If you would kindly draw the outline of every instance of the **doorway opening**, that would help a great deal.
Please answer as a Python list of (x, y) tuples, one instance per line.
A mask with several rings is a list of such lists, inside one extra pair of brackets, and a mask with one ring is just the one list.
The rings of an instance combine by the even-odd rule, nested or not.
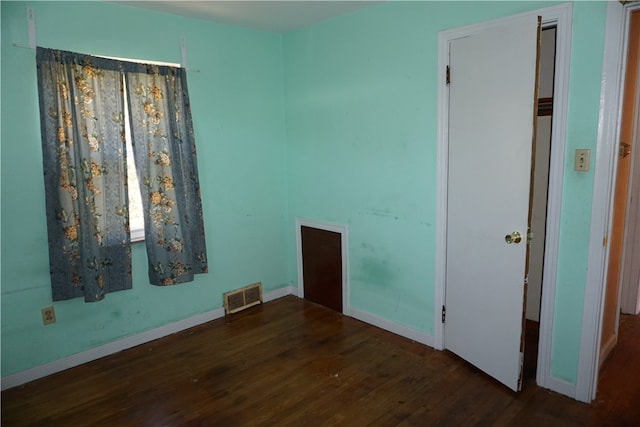
[(618, 341), (618, 329), (621, 311), (626, 314), (638, 314), (638, 287), (640, 287), (640, 250), (637, 237), (639, 209), (637, 195), (640, 191), (640, 180), (637, 150), (640, 108), (640, 85), (639, 81), (640, 71), (640, 9), (631, 12), (627, 33), (626, 68), (623, 78), (622, 105), (619, 125), (620, 129), (619, 143), (615, 173), (615, 181), (611, 211), (612, 218), (609, 239), (609, 254), (602, 317), (600, 353), (600, 369)]
[[(538, 385), (573, 397), (576, 391), (568, 384), (551, 376), (551, 357), (552, 329), (556, 290), (555, 283), (559, 247), (560, 213), (562, 203), (562, 184), (565, 171), (565, 137), (567, 122), (568, 87), (571, 29), (572, 4), (567, 3), (508, 18), (491, 21), (441, 32), (439, 36), (439, 61), (442, 71), (439, 75), (439, 91), (438, 154), (437, 219), (436, 240), (435, 301), (437, 309), (434, 313), (434, 348), (442, 350), (451, 350), (452, 336), (461, 331), (469, 334), (468, 322), (461, 325), (455, 324), (455, 313), (460, 311), (469, 319), (476, 319), (473, 325), (494, 331), (490, 337), (497, 337), (490, 343), (498, 345), (493, 347), (484, 339), (488, 334), (480, 332), (471, 336), (471, 342), (481, 341), (479, 351), (486, 354), (488, 348), (495, 348), (492, 352), (503, 357), (508, 353), (510, 361), (508, 367), (512, 371), (521, 372), (524, 356), (521, 345), (524, 338), (523, 322), (525, 319), (523, 287), (518, 287), (510, 275), (507, 281), (513, 284), (498, 292), (488, 292), (484, 286), (495, 282), (487, 279), (480, 281), (478, 275), (466, 281), (451, 282), (450, 272), (456, 270), (454, 264), (446, 261), (455, 259), (455, 265), (464, 265), (464, 269), (457, 269), (475, 271), (466, 262), (450, 256), (449, 246), (452, 241), (460, 249), (459, 241), (468, 242), (468, 237), (479, 233), (488, 233), (485, 226), (473, 228), (473, 223), (469, 234), (465, 234), (458, 239), (452, 239), (450, 233), (449, 214), (452, 210), (450, 202), (451, 146), (450, 142), (452, 138), (450, 124), (451, 94), (452, 86), (448, 84), (448, 66), (451, 62), (451, 47), (453, 42), (458, 46), (457, 40), (469, 38), (474, 34), (524, 19), (537, 17), (542, 29), (554, 27), (556, 31), (554, 81), (552, 109), (553, 125), (548, 182), (548, 193), (546, 197), (547, 215), (544, 236), (537, 236), (538, 240), (544, 240), (544, 288), (542, 292), (539, 313), (540, 329), (538, 343), (536, 381)], [(477, 297), (467, 298), (471, 310), (476, 312), (480, 300), (486, 295), (494, 295), (494, 301), (484, 302), (484, 307), (494, 307), (493, 311), (500, 311), (501, 324), (510, 325), (517, 325), (517, 332), (510, 330), (508, 337), (497, 332), (493, 324), (489, 327), (475, 318), (476, 313), (470, 315), (466, 305), (460, 310), (459, 303), (456, 311), (455, 306), (460, 301), (450, 300), (451, 283), (461, 283), (465, 290), (473, 285), (483, 293)], [(503, 229), (492, 230), (491, 236), (513, 230), (521, 230), (524, 238), (514, 240), (525, 244), (509, 245), (508, 237), (514, 235), (500, 235), (509, 248), (496, 248), (502, 260), (502, 264), (510, 267), (516, 264), (504, 259), (503, 253), (514, 249), (520, 251), (526, 247), (527, 221), (518, 220), (517, 224), (512, 221), (495, 221), (499, 224), (503, 223)], [(484, 188), (479, 192), (485, 195), (483, 201), (479, 206), (488, 210), (487, 205), (510, 209), (514, 202), (513, 195), (519, 196), (526, 193), (527, 205), (530, 197), (529, 178), (527, 185), (516, 192), (508, 191), (495, 196), (496, 190), (492, 187), (485, 187), (494, 193), (484, 194)], [(532, 157), (529, 151), (527, 166), (514, 169), (510, 156), (505, 153), (511, 149), (507, 146), (500, 149), (494, 158), (510, 160), (490, 169), (492, 174), (505, 169), (511, 173), (515, 170), (522, 171), (530, 171)], [(523, 82), (516, 88), (520, 89), (535, 82), (529, 73), (536, 70), (535, 63), (516, 73), (511, 69), (510, 77), (520, 76)], [(511, 115), (514, 105), (509, 101), (510, 110), (493, 109), (497, 112), (495, 119), (505, 124), (505, 116)], [(497, 98), (496, 93), (503, 90), (504, 84), (500, 83), (497, 87), (492, 87), (490, 95), (473, 98), (489, 100)], [(477, 166), (487, 166), (482, 162), (489, 161), (483, 157), (464, 170), (470, 170), (480, 174)], [(498, 271), (499, 275), (496, 281), (504, 282), (506, 277), (503, 267), (495, 268), (491, 267), (488, 271)], [(456, 87), (455, 82), (477, 80), (477, 76), (471, 79), (456, 78), (451, 70), (451, 84)], [(526, 92), (530, 103), (536, 95), (533, 86), (528, 86)], [(517, 303), (506, 303), (517, 287), (519, 294)], [(522, 118), (535, 116), (533, 109), (529, 108)], [(465, 243), (468, 248), (482, 247), (485, 241), (478, 244)], [(511, 98), (515, 95), (510, 88), (503, 99)], [(471, 93), (469, 88), (463, 86), (463, 90), (457, 89), (458, 93)], [(493, 252), (485, 250), (480, 258), (484, 259)], [(485, 263), (477, 267), (483, 272), (488, 269)], [(526, 62), (538, 54), (527, 53)], [(469, 140), (478, 141), (477, 133), (473, 133)], [(496, 49), (495, 45), (486, 52), (490, 56)], [(509, 176), (509, 185), (516, 185), (511, 174)], [(495, 75), (504, 76), (503, 69), (495, 71)], [(516, 35), (523, 35), (524, 27), (520, 24), (521, 32), (516, 31)], [(478, 75), (476, 68), (471, 68), (473, 75)], [(479, 314), (492, 316), (488, 310)], [(504, 353), (499, 349), (509, 345)], [(469, 103), (465, 100), (462, 104), (465, 108)], [(526, 138), (531, 144), (531, 134)], [(505, 321), (507, 313), (510, 317), (508, 322)], [(491, 199), (496, 203), (485, 203)], [(446, 302), (446, 323), (444, 317)], [(477, 150), (473, 150), (473, 155), (477, 155)], [(473, 218), (478, 218), (475, 210)], [(480, 109), (483, 115), (487, 110)], [(524, 110), (523, 104), (517, 104)], [(479, 221), (473, 220), (477, 226)], [(474, 57), (479, 57), (476, 51)], [(510, 195), (505, 200), (505, 194)], [(518, 179), (522, 178), (518, 172)], [(524, 273), (520, 277), (524, 280)], [(458, 295), (467, 295), (459, 292)], [(494, 42), (499, 43), (500, 38)]]
[(596, 393), (599, 401), (622, 400), (633, 406), (640, 386), (637, 381), (628, 381), (638, 371), (640, 352), (640, 202), (637, 196), (640, 192), (640, 109), (640, 6), (628, 10), (628, 27), (625, 34), (624, 50), (622, 55), (625, 66), (622, 76), (621, 105), (619, 116), (619, 146), (614, 154), (617, 158), (612, 176), (614, 183), (610, 208), (611, 220), (607, 269), (604, 283), (598, 369)]
[(533, 237), (530, 243), (528, 281), (525, 299), (525, 326), (524, 331), (525, 339), (523, 373), (523, 386), (532, 381), (535, 382), (537, 366), (540, 314), (544, 266), (544, 257), (546, 236), (547, 210), (553, 117), (553, 104), (556, 48), (556, 25), (543, 28), (541, 32), (538, 79), (538, 106), (536, 128), (535, 156), (533, 162), (532, 195), (531, 199), (532, 207), (530, 230)]

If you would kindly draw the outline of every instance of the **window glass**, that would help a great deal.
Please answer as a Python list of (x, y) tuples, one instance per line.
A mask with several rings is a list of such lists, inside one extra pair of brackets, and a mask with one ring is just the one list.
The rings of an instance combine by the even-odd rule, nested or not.
[[(125, 102), (124, 110), (125, 118), (125, 131), (126, 143), (127, 165), (128, 192), (130, 231), (131, 242), (144, 240), (144, 225), (143, 208), (138, 178), (136, 171), (132, 144), (131, 131), (129, 125), (129, 115), (127, 102)], [(127, 95), (125, 88), (125, 100)]]

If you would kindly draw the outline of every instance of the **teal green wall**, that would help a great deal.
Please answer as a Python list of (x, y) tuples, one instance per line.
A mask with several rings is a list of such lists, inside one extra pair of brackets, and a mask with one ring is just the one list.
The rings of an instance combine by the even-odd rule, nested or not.
[[(549, 6), (549, 2), (393, 2), (355, 12), (284, 35), (284, 63), (290, 223), (296, 216), (348, 225), (349, 229), (349, 278), (351, 306), (430, 335), (434, 326), (434, 263), (435, 259), (438, 32), (444, 30)], [(601, 3), (574, 3), (573, 42), (572, 46), (566, 168), (562, 206), (562, 225), (551, 365), (553, 376), (575, 384), (585, 281), (593, 173), (573, 173), (572, 162), (574, 148), (595, 148), (606, 4)]]
[[(2, 376), (221, 306), (221, 292), (260, 280), (268, 290), (296, 282), (294, 217), (344, 224), (349, 228), (349, 273), (351, 306), (425, 334), (433, 335), (434, 301), (435, 219), (438, 35), (440, 31), (549, 6), (550, 2), (390, 2), (357, 11), (283, 36), (107, 4), (91, 3), (30, 3), (36, 13), (39, 45), (113, 56), (180, 62), (179, 36), (187, 39), (189, 66), (202, 72), (189, 73), (211, 272), (190, 284), (158, 289), (147, 284), (145, 253), (139, 244), (134, 249), (134, 290), (110, 294), (105, 301), (90, 305), (78, 300), (55, 303), (58, 323), (43, 328), (39, 308), (51, 304), (49, 283), (34, 52), (11, 47), (11, 43), (27, 43), (25, 3), (2, 3)], [(571, 169), (574, 148), (595, 148), (606, 7), (605, 2), (580, 2), (574, 4), (566, 162), (564, 174), (558, 276), (554, 318), (551, 368), (553, 376), (575, 384), (577, 368), (586, 271), (593, 172), (576, 173)], [(69, 21), (77, 25), (79, 37), (71, 37), (64, 28)]]
[[(589, 148), (595, 153), (599, 109), (606, 12), (606, 2), (582, 3), (574, 3), (572, 48), (571, 54), (569, 92), (568, 131), (566, 137), (565, 173), (563, 183), (563, 198), (560, 228), (560, 241), (555, 299), (551, 375), (574, 384), (577, 373), (585, 289), (593, 186), (593, 166), (589, 173), (573, 171), (574, 151), (578, 148)], [(608, 201), (601, 200), (595, 202), (602, 204)]]
[[(134, 334), (220, 307), (224, 291), (262, 280), (265, 292), (290, 283), (285, 254), (286, 199), (281, 35), (273, 34), (151, 12), (119, 5), (91, 2), (3, 2), (1, 6), (2, 56), (1, 202), (2, 268), (1, 276), (2, 376), (7, 375)], [(198, 276), (194, 282), (165, 288), (148, 285), (146, 269), (146, 254), (143, 245), (135, 244), (133, 251), (134, 290), (108, 294), (103, 302), (88, 304), (79, 299), (54, 303), (58, 323), (44, 327), (41, 322), (40, 309), (51, 304), (35, 60), (35, 51), (13, 47), (12, 43), (27, 44), (26, 6), (35, 10), (38, 44), (47, 47), (112, 56), (180, 62), (180, 36), (186, 38), (189, 67), (199, 69), (201, 73), (188, 73), (188, 78), (199, 164), (210, 273)]]

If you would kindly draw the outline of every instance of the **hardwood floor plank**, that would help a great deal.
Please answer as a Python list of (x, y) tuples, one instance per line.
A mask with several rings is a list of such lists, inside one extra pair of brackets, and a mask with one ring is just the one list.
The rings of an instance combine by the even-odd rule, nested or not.
[(48, 377), (2, 392), (2, 426), (294, 426), (414, 426), (437, 425), (516, 426), (638, 425), (640, 418), (640, 321), (637, 316), (621, 317), (620, 344), (612, 352), (601, 375), (598, 399), (590, 406), (536, 387), (533, 378), (526, 379), (523, 392), (516, 394), (449, 352), (438, 351), (309, 302), (289, 296), (223, 319), (219, 319)]

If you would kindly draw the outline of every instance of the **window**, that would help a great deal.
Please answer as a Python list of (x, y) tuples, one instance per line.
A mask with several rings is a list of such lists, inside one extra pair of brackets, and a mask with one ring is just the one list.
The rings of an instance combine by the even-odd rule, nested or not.
[(125, 85), (123, 83), (125, 100), (124, 107), (125, 136), (126, 142), (127, 172), (128, 194), (128, 205), (130, 228), (130, 238), (131, 242), (136, 242), (143, 241), (145, 236), (143, 207), (138, 177), (134, 159), (131, 130), (129, 124), (129, 111), (126, 100), (128, 96)]
[(130, 240), (144, 240), (147, 253), (149, 284), (161, 286), (193, 281), (194, 275), (208, 272), (194, 135), (185, 69), (166, 65), (144, 64), (38, 47), (36, 56), (41, 117), (41, 128), (52, 295), (54, 301), (82, 297), (88, 302), (102, 300), (106, 293), (132, 288), (132, 273)]

